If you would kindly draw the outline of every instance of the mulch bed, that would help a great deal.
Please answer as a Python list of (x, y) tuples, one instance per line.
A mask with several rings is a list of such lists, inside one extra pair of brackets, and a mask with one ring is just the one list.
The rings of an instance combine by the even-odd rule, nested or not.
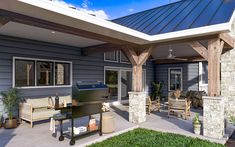
[(235, 130), (232, 135), (230, 137), (228, 141), (227, 141), (225, 145), (228, 147), (235, 147)]

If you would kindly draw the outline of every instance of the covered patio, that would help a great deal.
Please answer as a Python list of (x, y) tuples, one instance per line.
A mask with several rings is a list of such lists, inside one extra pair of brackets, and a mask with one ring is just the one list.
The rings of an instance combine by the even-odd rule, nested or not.
[[(101, 137), (97, 134), (90, 135), (88, 136), (84, 136), (78, 139), (75, 146), (79, 146), (80, 147), (90, 145), (94, 143), (102, 141), (109, 138), (137, 128), (144, 128), (158, 131), (163, 132), (179, 134), (192, 137), (210, 141), (223, 144), (225, 144), (227, 139), (226, 137), (221, 140), (214, 139), (212, 138), (194, 134), (193, 132), (192, 119), (195, 115), (195, 112), (192, 112), (192, 116), (187, 120), (181, 119), (173, 116), (169, 118), (167, 116), (167, 112), (161, 111), (163, 112), (154, 112), (150, 114), (152, 115), (147, 115), (146, 122), (139, 124), (133, 124), (128, 121), (128, 105), (119, 105), (117, 106), (112, 106), (111, 110), (115, 116), (116, 128), (114, 133), (110, 134), (105, 134)], [(49, 130), (49, 126), (50, 126), (49, 122), (45, 121), (37, 123), (33, 129), (29, 128), (28, 124), (26, 123), (21, 124), (17, 129), (11, 130), (6, 130), (0, 129), (0, 135), (1, 139), (0, 146), (13, 147), (17, 145), (28, 146), (33, 146), (38, 147), (36, 146), (44, 147), (57, 146), (59, 147), (68, 146), (70, 139), (66, 137), (63, 142), (58, 142), (58, 134), (57, 137), (53, 137), (51, 132)], [(232, 132), (235, 128), (231, 125), (226, 128), (226, 136), (228, 137)], [(77, 120), (79, 125), (83, 125), (87, 123), (88, 118), (82, 118)], [(64, 131), (67, 131), (67, 127), (69, 127), (69, 124), (66, 124), (66, 127), (64, 127)], [(202, 112), (200, 112), (200, 118), (202, 118)], [(57, 132), (59, 135), (59, 131)]]
[[(233, 65), (228, 63), (227, 59), (233, 59), (234, 53), (234, 13), (232, 9), (226, 19), (219, 23), (216, 20), (223, 14), (222, 10), (212, 13), (210, 19), (213, 20), (209, 26), (200, 21), (205, 17), (198, 20), (198, 27), (193, 27), (189, 26), (181, 30), (174, 30), (162, 33), (155, 30), (154, 33), (148, 33), (134, 29), (127, 23), (122, 24), (122, 22), (128, 22), (141, 19), (131, 16), (111, 21), (101, 20), (93, 16), (79, 12), (70, 8), (63, 8), (48, 1), (37, 0), (33, 1), (21, 0), (0, 1), (0, 34), (4, 36), (8, 36), (24, 39), (32, 39), (27, 42), (33, 42), (32, 40), (40, 41), (42, 46), (48, 43), (55, 44), (50, 46), (56, 47), (60, 44), (66, 46), (63, 52), (65, 55), (68, 47), (73, 46), (73, 52), (67, 57), (63, 57), (62, 53), (56, 54), (49, 48), (52, 58), (54, 54), (59, 59), (74, 60), (73, 68), (79, 72), (80, 62), (96, 62), (96, 55), (100, 57), (103, 53), (113, 51), (121, 51), (127, 57), (131, 64), (132, 72), (132, 89), (129, 93), (129, 106), (121, 105), (111, 107), (115, 116), (116, 121), (116, 129), (115, 133), (101, 137), (96, 134), (92, 136), (86, 137), (77, 141), (77, 145), (85, 145), (111, 137), (137, 127), (141, 127), (159, 131), (170, 132), (209, 140), (221, 143), (225, 143), (228, 136), (231, 135), (231, 126), (225, 128), (224, 119), (233, 111), (232, 107), (229, 103), (235, 103), (231, 97), (228, 83), (230, 75), (228, 72)], [(146, 98), (150, 93), (150, 84), (147, 91), (143, 91), (143, 72), (145, 62), (152, 64), (161, 64), (182, 62), (189, 63), (204, 61), (208, 62), (208, 96), (203, 97), (203, 112), (199, 111), (201, 120), (203, 120), (203, 136), (193, 134), (192, 118), (196, 115), (192, 108), (192, 114), (188, 120), (184, 120), (173, 117), (167, 118), (167, 111), (155, 112), (150, 115), (146, 115)], [(0, 145), (14, 146), (19, 143), (26, 146), (29, 144), (37, 146), (49, 146), (54, 145), (63, 146), (67, 146), (68, 140), (61, 142), (51, 136), (49, 130), (49, 123), (43, 123), (37, 125), (32, 129), (25, 124), (20, 125), (17, 129), (11, 130), (0, 130), (1, 141)], [(72, 72), (71, 82), (69, 86), (59, 87), (54, 86), (55, 89), (49, 90), (45, 87), (38, 90), (35, 84), (32, 91), (27, 91), (27, 87), (18, 89), (27, 96), (46, 91), (50, 94), (57, 92), (61, 94), (65, 91), (71, 94), (72, 85), (80, 78), (78, 72)], [(172, 20), (167, 17), (174, 14), (168, 11), (169, 15), (159, 17), (165, 17), (160, 21), (156, 23), (156, 28), (160, 27), (167, 28), (170, 22), (177, 21), (176, 16), (172, 16)], [(176, 2), (177, 6), (173, 6), (168, 9), (172, 11), (179, 7)], [(19, 55), (24, 56), (24, 55), (12, 51), (11, 56)], [(79, 123), (87, 122), (87, 118), (82, 118)], [(30, 55), (36, 58), (39, 55), (32, 52)], [(49, 57), (40, 52), (41, 56)], [(146, 25), (151, 27), (152, 22)], [(9, 87), (15, 87), (13, 80), (13, 84)], [(81, 71), (86, 76), (87, 72)], [(184, 15), (182, 6), (182, 14), (178, 16)], [(86, 79), (92, 79), (92, 75)], [(81, 59), (76, 59), (77, 55)], [(83, 68), (87, 68), (84, 63)], [(88, 72), (92, 72), (91, 68)]]

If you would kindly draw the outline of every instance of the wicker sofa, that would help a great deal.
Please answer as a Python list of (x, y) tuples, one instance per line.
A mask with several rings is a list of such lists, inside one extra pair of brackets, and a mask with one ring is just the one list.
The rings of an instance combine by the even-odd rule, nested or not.
[[(58, 113), (58, 111), (56, 111), (53, 109), (48, 108), (49, 104), (49, 97), (46, 97), (42, 98), (34, 98), (26, 99), (25, 102), (20, 103), (19, 108), (19, 115), (21, 120), (24, 120), (30, 122), (31, 127), (33, 127), (33, 124), (34, 122), (48, 119), (54, 115), (56, 113)], [(67, 103), (71, 103), (72, 101), (71, 96), (60, 96), (60, 104), (63, 103), (64, 99)], [(54, 99), (56, 98), (52, 97), (52, 101), (54, 101)]]

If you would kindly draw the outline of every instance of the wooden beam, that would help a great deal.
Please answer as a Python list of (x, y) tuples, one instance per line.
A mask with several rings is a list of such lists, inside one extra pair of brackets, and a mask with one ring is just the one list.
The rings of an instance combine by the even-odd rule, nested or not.
[(138, 63), (138, 65), (143, 65), (151, 55), (153, 49), (157, 47), (155, 46), (150, 46), (148, 47), (144, 50), (142, 52), (139, 56)]
[(147, 60), (150, 56), (152, 51), (155, 46), (149, 46), (149, 47), (145, 49), (141, 52), (138, 55), (136, 48), (123, 48), (122, 50), (124, 54), (125, 54), (132, 64), (133, 68), (132, 73), (132, 91), (137, 92), (142, 92), (143, 89), (142, 84), (142, 73), (143, 75), (142, 69), (143, 71), (142, 66)]
[(224, 41), (224, 44), (225, 42), (227, 46), (228, 45), (232, 50), (234, 47), (234, 40), (229, 34), (225, 33), (221, 33), (220, 35), (219, 33), (219, 38)]
[(118, 39), (100, 34), (95, 33), (80, 29), (64, 25), (52, 22), (45, 20), (40, 19), (13, 12), (11, 12), (6, 10), (0, 9), (0, 17), (4, 17), (10, 19), (15, 22), (24, 24), (28, 25), (42, 28), (60, 32), (74, 35), (83, 37), (97, 40), (108, 43), (119, 44), (132, 44), (136, 45), (136, 44), (128, 42), (127, 41)]
[(195, 41), (187, 43), (198, 53), (205, 59), (208, 60), (208, 51), (202, 44), (197, 41)]
[(6, 24), (10, 21), (11, 21), (11, 19), (7, 17), (0, 17), (0, 28)]
[(123, 52), (132, 64), (134, 67), (134, 65), (138, 65), (138, 62), (139, 58), (135, 50), (136, 49), (130, 48), (123, 48), (122, 50)]
[(224, 43), (223, 42), (220, 38), (215, 38), (217, 39), (212, 39), (208, 41), (208, 95), (211, 96), (220, 96), (220, 73), (221, 75), (220, 66), (220, 61), (221, 55), (223, 48)]

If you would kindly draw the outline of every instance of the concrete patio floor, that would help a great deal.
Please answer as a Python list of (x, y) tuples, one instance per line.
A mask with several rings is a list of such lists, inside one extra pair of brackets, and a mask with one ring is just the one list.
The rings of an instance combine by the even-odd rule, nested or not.
[[(115, 117), (116, 127), (116, 131), (111, 134), (104, 134), (101, 138), (97, 133), (77, 139), (75, 146), (84, 146), (100, 141), (104, 140), (108, 138), (128, 131), (139, 127), (158, 131), (174, 133), (209, 140), (213, 142), (216, 142), (224, 144), (227, 138), (221, 140), (217, 140), (210, 138), (205, 137), (201, 135), (195, 135), (193, 132), (192, 122), (192, 118), (195, 116), (195, 112), (199, 112), (201, 121), (202, 119), (202, 110), (196, 110), (192, 109), (192, 113), (191, 117), (187, 120), (186, 120), (173, 116), (168, 119), (166, 110), (162, 110), (161, 112), (154, 112), (147, 116), (147, 121), (138, 125), (128, 122), (128, 105), (119, 105), (117, 106), (111, 106), (112, 110)], [(34, 128), (30, 128), (29, 124), (25, 123), (21, 124), (18, 128), (9, 130), (4, 129), (0, 129), (0, 147), (4, 146), (9, 147), (21, 146), (28, 147), (48, 147), (53, 146), (62, 147), (69, 146), (69, 138), (65, 138), (65, 140), (61, 142), (58, 141), (59, 133), (56, 138), (52, 137), (52, 133), (49, 130), (49, 122), (43, 122), (35, 124)], [(84, 117), (76, 120), (77, 126), (84, 125), (88, 122), (88, 118)], [(234, 127), (229, 126), (226, 133), (231, 134), (234, 128)], [(64, 127), (65, 131), (70, 123), (68, 121)], [(95, 116), (98, 120), (98, 115)]]

